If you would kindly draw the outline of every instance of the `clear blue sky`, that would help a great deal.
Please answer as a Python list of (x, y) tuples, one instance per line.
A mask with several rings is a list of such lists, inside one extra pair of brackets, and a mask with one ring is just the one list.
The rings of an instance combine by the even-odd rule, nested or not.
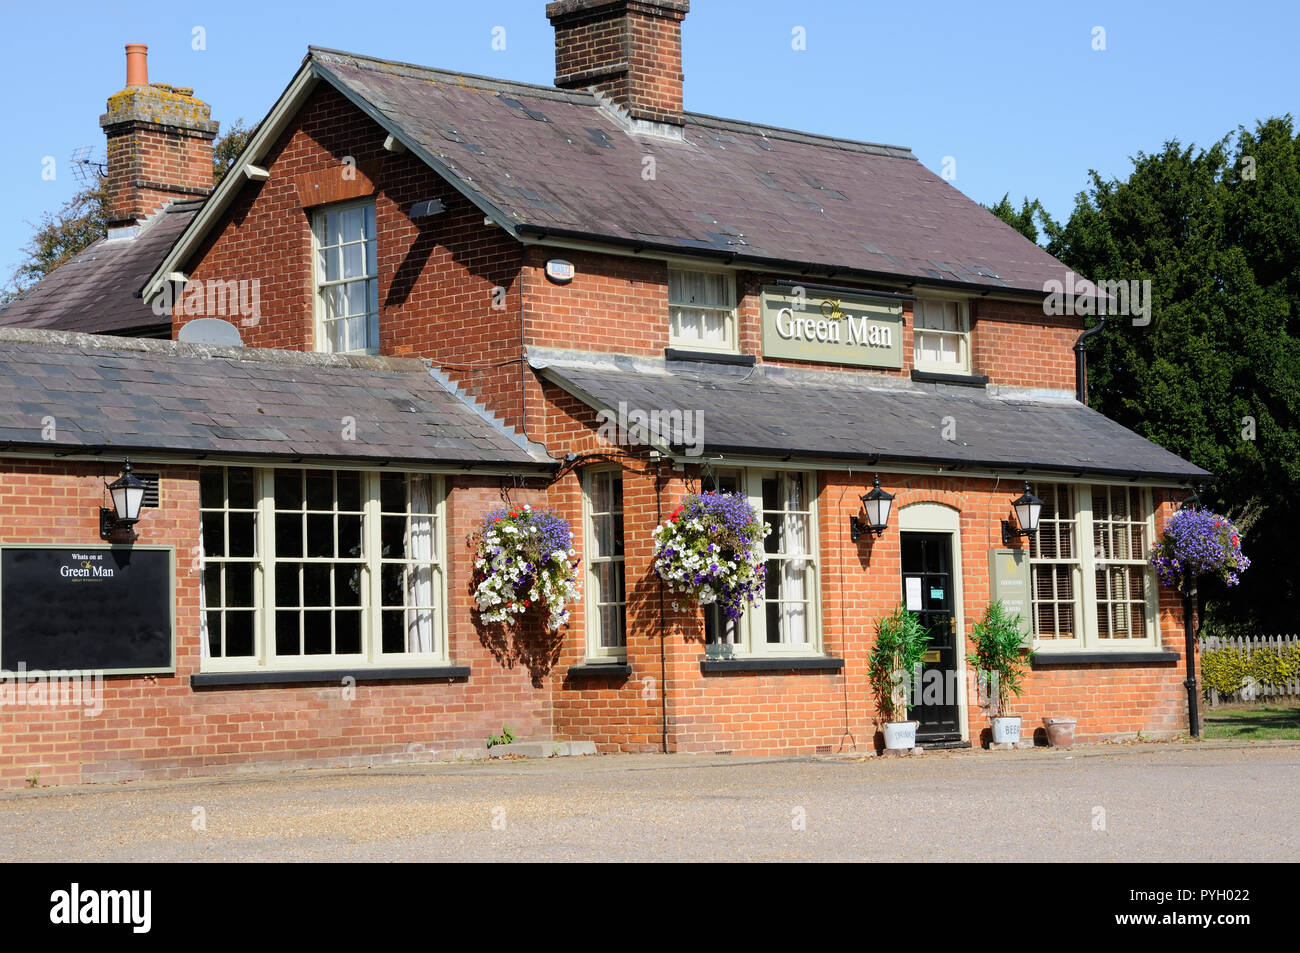
[[(1170, 137), (1203, 146), (1256, 119), (1300, 111), (1294, 43), (1300, 31), (1300, 3), (1284, 0), (1231, 4), (1193, 0), (1016, 0), (1012, 2), (880, 2), (876, 0), (695, 0), (683, 27), (687, 109), (846, 137), (910, 146), (925, 165), (939, 172), (947, 155), (955, 159), (955, 186), (986, 205), (1007, 193), (1040, 197), (1054, 217), (1066, 217), (1091, 168), (1107, 176), (1125, 176), (1137, 151), (1155, 151)], [(107, 97), (124, 86), (124, 43), (147, 43), (151, 80), (194, 87), (219, 122), (260, 120), (289, 81), (309, 44), (547, 85), (553, 80), (553, 35), (541, 0), (480, 0), (473, 2), (370, 0), (222, 0), (201, 4), (131, 0), (116, 2), (0, 0), (0, 121), (6, 141), (0, 155), (0, 278), (12, 273), (35, 220), (78, 190), (67, 160), (78, 146), (92, 145), (102, 159), (104, 138), (97, 122)], [(56, 158), (55, 181), (42, 180), (42, 159)], [(493, 27), (505, 27), (505, 50), (492, 49)], [(805, 29), (806, 50), (791, 49), (794, 28)], [(1105, 28), (1105, 51), (1093, 50), (1095, 26)], [(203, 27), (206, 50), (193, 50), (194, 27)]]

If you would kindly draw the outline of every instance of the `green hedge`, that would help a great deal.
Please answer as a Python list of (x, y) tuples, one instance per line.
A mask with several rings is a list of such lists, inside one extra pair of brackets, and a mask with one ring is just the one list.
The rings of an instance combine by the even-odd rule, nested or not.
[(1277, 687), (1300, 677), (1300, 644), (1281, 648), (1272, 647), (1255, 648), (1248, 653), (1244, 648), (1230, 647), (1208, 650), (1202, 654), (1203, 685), (1224, 695), (1236, 693), (1248, 676), (1264, 686)]

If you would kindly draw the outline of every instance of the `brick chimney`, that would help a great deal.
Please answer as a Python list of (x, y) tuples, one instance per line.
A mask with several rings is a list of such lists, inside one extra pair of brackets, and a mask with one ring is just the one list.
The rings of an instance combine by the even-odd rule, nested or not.
[(193, 89), (148, 82), (146, 45), (126, 44), (127, 86), (107, 100), (107, 112), (99, 118), (107, 138), (107, 175), (110, 228), (134, 224), (174, 200), (207, 196), (213, 185), (212, 155), (218, 124), (210, 120), (210, 106), (193, 96)]
[(568, 89), (596, 88), (634, 118), (682, 126), (683, 84), (681, 49), (681, 24), (689, 9), (689, 0), (556, 0), (547, 4), (546, 13), (556, 32), (556, 86)]

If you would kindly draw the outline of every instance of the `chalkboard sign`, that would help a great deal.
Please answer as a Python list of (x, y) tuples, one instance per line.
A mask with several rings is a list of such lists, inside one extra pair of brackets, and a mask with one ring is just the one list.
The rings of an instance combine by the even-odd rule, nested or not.
[(21, 662), (27, 672), (57, 670), (95, 670), (110, 673), (150, 673), (174, 671), (173, 609), (174, 601), (174, 550), (169, 547), (77, 547), (7, 546), (0, 549), (0, 670), (15, 672)]

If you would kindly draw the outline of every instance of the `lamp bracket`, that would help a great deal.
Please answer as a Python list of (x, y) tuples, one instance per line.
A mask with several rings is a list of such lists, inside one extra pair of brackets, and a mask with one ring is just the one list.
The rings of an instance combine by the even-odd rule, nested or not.
[(1010, 547), (1015, 539), (1031, 536), (1032, 534), (1025, 530), (1014, 527), (1010, 520), (1001, 520), (1002, 534), (1002, 542), (1004, 547)]
[(871, 535), (878, 538), (883, 535), (884, 528), (878, 529), (873, 527), (857, 516), (855, 515), (850, 517), (850, 529), (851, 541), (855, 543), (864, 535)]

